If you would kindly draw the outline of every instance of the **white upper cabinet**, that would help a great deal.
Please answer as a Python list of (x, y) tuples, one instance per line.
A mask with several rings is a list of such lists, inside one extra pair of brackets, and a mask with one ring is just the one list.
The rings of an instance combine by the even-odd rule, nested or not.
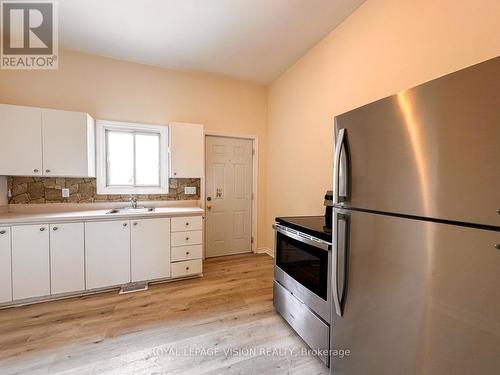
[(203, 125), (183, 123), (170, 123), (170, 178), (201, 178), (204, 174), (204, 134)]
[(95, 120), (85, 113), (0, 104), (0, 175), (27, 176), (89, 177), (95, 177)]
[(39, 108), (0, 104), (0, 175), (5, 175), (38, 176), (42, 175), (42, 144), (41, 113)]
[(47, 176), (80, 177), (95, 177), (95, 132), (94, 119), (85, 113), (64, 111), (47, 109), (41, 109), (42, 123), (43, 149), (43, 174)]

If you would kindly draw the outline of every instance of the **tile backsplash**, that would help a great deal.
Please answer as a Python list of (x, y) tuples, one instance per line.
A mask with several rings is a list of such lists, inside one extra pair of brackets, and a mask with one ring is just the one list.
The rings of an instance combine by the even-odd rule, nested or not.
[[(98, 195), (96, 192), (96, 178), (62, 178), (40, 177), (7, 177), (7, 186), (10, 191), (11, 195), (8, 200), (8, 204), (67, 203), (84, 203), (128, 201), (130, 195)], [(139, 200), (147, 201), (200, 200), (200, 179), (169, 179), (169, 194), (163, 195), (136, 195)], [(196, 195), (184, 195), (184, 187), (196, 187)], [(61, 189), (68, 188), (70, 194), (69, 198), (63, 198)]]

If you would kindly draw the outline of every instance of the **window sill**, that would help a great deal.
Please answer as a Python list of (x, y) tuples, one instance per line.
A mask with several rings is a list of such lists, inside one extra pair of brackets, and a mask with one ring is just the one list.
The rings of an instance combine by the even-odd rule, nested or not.
[(133, 187), (129, 188), (121, 187), (100, 187), (98, 186), (96, 190), (98, 195), (145, 195), (158, 194), (165, 195), (169, 193), (169, 189), (160, 187)]

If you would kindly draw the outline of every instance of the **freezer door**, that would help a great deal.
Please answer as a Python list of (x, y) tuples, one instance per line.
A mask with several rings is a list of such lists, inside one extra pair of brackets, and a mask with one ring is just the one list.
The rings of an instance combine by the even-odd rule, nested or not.
[(333, 275), (332, 294), (338, 293), (339, 305), (332, 310), (332, 351), (331, 362), (332, 374), (345, 375), (367, 374), (394, 375), (408, 374), (443, 375), (498, 374), (500, 369), (500, 252), (494, 244), (500, 243), (500, 232), (482, 230), (374, 214), (336, 210), (334, 218), (337, 222), (333, 257), (338, 260)]
[(336, 117), (335, 122), (336, 147), (335, 162), (335, 175), (339, 177), (335, 184), (337, 202), (346, 206), (372, 210), (380, 212), (389, 212), (500, 227), (500, 57), (498, 57), (359, 108)]

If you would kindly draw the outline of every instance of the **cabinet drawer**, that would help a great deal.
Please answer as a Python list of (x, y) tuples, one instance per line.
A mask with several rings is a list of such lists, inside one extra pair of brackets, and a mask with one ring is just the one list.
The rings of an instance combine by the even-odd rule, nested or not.
[(174, 246), (197, 245), (202, 244), (202, 231), (191, 231), (189, 232), (178, 232), (172, 233), (171, 238), (171, 245)]
[(187, 246), (173, 247), (171, 250), (171, 258), (172, 262), (182, 261), (186, 260), (195, 259), (202, 259), (202, 245), (190, 245), (192, 246)]
[(202, 216), (193, 216), (191, 217), (177, 217), (171, 219), (171, 232), (188, 231), (195, 231), (202, 230)]
[(202, 271), (202, 260), (197, 258), (196, 260), (192, 260), (174, 263), (171, 264), (171, 272), (172, 278), (176, 278), (183, 277), (191, 275), (200, 274)]
[[(273, 302), (276, 309), (279, 313), (312, 349), (329, 350), (329, 326), (325, 323), (317, 316), (304, 304), (295, 297), (287, 290), (275, 281), (273, 291)], [(329, 358), (325, 356), (318, 357), (328, 366)]]

